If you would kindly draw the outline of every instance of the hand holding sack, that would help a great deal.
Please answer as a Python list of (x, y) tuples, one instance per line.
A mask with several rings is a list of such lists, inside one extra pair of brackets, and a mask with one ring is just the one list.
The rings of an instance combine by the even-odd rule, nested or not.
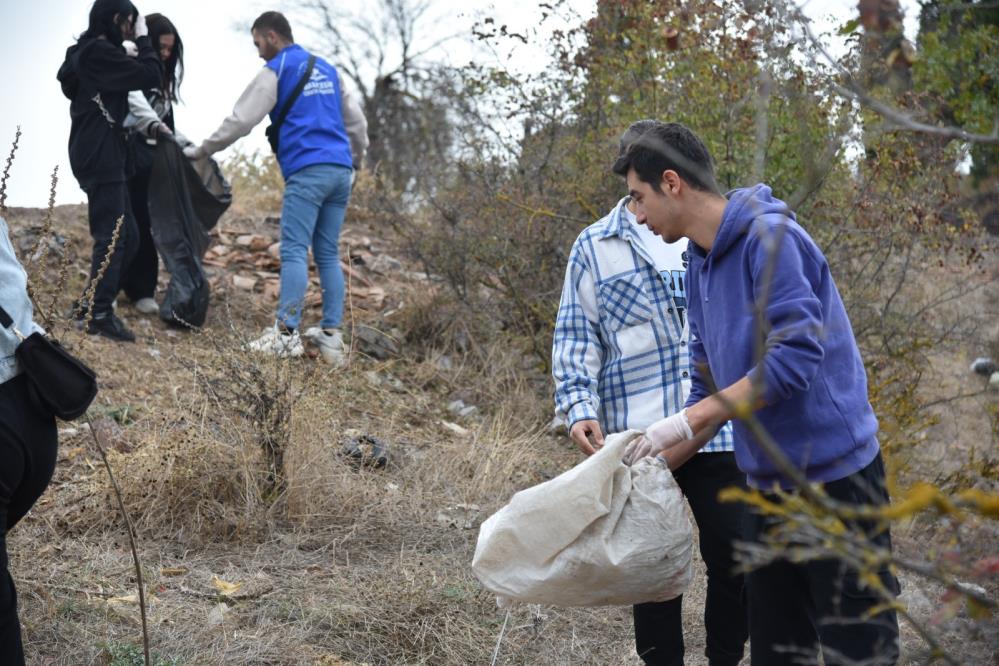
[(553, 479), (515, 494), (508, 504), (482, 524), (472, 565), (476, 577), (503, 602), (516, 601), (564, 606), (627, 605), (675, 598), (685, 591), (691, 578), (692, 532), (681, 491), (666, 465), (649, 457), (630, 467), (621, 461), (627, 446), (642, 435), (637, 431), (609, 435), (602, 449), (575, 467)]
[(672, 447), (680, 443), (695, 438), (687, 417), (686, 408), (649, 426), (643, 436), (635, 439), (627, 448), (624, 455), (625, 464), (633, 464), (645, 457), (657, 456)]
[(184, 147), (182, 152), (185, 157), (190, 160), (199, 160), (206, 156), (206, 154), (202, 147), (197, 145), (192, 144)]

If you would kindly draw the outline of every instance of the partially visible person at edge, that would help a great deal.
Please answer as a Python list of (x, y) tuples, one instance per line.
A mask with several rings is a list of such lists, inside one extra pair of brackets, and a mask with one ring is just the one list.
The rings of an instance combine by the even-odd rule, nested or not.
[[(286, 182), (281, 219), (280, 258), (280, 296), (275, 325), (248, 345), (251, 350), (281, 356), (300, 356), (305, 352), (299, 332), (308, 281), (307, 253), (311, 245), (322, 288), (323, 312), (320, 325), (307, 330), (304, 337), (313, 341), (326, 361), (339, 366), (345, 358), (341, 331), (344, 303), (344, 279), (339, 256), (339, 236), (351, 190), (355, 170), (361, 166), (368, 143), (366, 119), (357, 100), (346, 91), (337, 69), (318, 56), (308, 81), (280, 128), (277, 159)], [(235, 105), (233, 112), (202, 145), (185, 149), (185, 154), (193, 160), (220, 151), (250, 132), (269, 113), (273, 123), (304, 76), (311, 55), (294, 42), (291, 27), (283, 14), (271, 11), (258, 16), (251, 29), (253, 42), (266, 65), (254, 78)]]
[[(794, 213), (763, 184), (722, 195), (715, 180), (711, 156), (702, 141), (684, 125), (659, 122), (632, 145), (613, 167), (615, 172), (626, 176), (638, 219), (669, 243), (689, 237), (688, 293), (692, 387), (683, 410), (652, 426), (628, 453), (631, 460), (647, 455), (664, 455), (673, 462), (689, 458), (718, 427), (736, 416), (737, 405), (753, 405), (756, 418), (809, 483), (822, 483), (829, 497), (847, 504), (885, 505), (889, 502), (875, 416), (868, 399), (866, 374), (851, 326), (825, 257), (805, 230), (797, 224)], [(858, 580), (858, 573), (834, 558), (800, 563), (781, 558), (746, 575), (752, 665), (767, 666), (818, 661), (820, 651), (826, 664), (895, 664), (899, 656), (897, 616), (876, 593)], [(743, 421), (734, 421), (736, 459), (752, 487), (763, 490), (770, 500), (780, 502), (776, 487), (794, 492), (794, 483), (779, 470)], [(867, 522), (855, 523), (875, 545), (891, 549), (890, 533)], [(753, 513), (747, 525), (749, 542), (759, 542), (774, 523)], [(878, 572), (885, 587), (898, 594), (898, 582), (886, 565)]]
[[(96, 0), (90, 12), (88, 28), (67, 51), (65, 60), (58, 73), (63, 92), (70, 101), (71, 126), (69, 152), (72, 170), (88, 199), (89, 226), (93, 242), (89, 285), (96, 281), (108, 254), (118, 219), (123, 219), (115, 247), (95, 288), (92, 304), (80, 300), (74, 308), (76, 317), (82, 321), (89, 314), (88, 333), (101, 335), (117, 341), (134, 341), (134, 335), (114, 312), (113, 305), (121, 286), (122, 276), (136, 254), (138, 231), (129, 200), (126, 178), (126, 149), (124, 122), (128, 112), (128, 92), (152, 88), (162, 83), (162, 65), (148, 37), (145, 21), (129, 0)], [(136, 58), (127, 55), (122, 42), (133, 37), (138, 51)]]
[(27, 277), (14, 252), (6, 222), (0, 217), (0, 306), (14, 322), (10, 328), (0, 324), (0, 585), (0, 664), (7, 666), (22, 666), (25, 661), (17, 609), (16, 591), (8, 567), (7, 536), (42, 494), (51, 479), (55, 467), (57, 448), (57, 429), (54, 417), (50, 414), (41, 413), (28, 398), (27, 379), (22, 373), (14, 353), (20, 340), (12, 329), (16, 328), (24, 337), (43, 330), (32, 320), (32, 306), (27, 291)]
[[(571, 438), (586, 456), (603, 443), (604, 433), (643, 430), (681, 409), (690, 389), (686, 307), (686, 238), (667, 243), (636, 220), (632, 198), (626, 196), (602, 219), (582, 231), (571, 249), (553, 340), (556, 415), (569, 423)], [(718, 502), (718, 491), (731, 486), (745, 487), (745, 477), (735, 463), (731, 426), (726, 425), (710, 443), (673, 473), (689, 503), (698, 526), (700, 551), (707, 568), (707, 592), (703, 618), (706, 634), (705, 656), (715, 666), (735, 666), (742, 658), (748, 630), (743, 597), (743, 576), (734, 572), (733, 543), (741, 537), (745, 511), (741, 505)], [(659, 666), (683, 666), (682, 596), (669, 601), (638, 604), (633, 608), (636, 649), (645, 664)], [(620, 139), (619, 155), (656, 121), (644, 120), (632, 124)]]
[(155, 13), (146, 16), (150, 42), (158, 54), (163, 66), (163, 76), (157, 86), (141, 91), (135, 90), (128, 93), (129, 113), (124, 125), (129, 132), (130, 152), (133, 162), (128, 183), (129, 196), (137, 225), (138, 239), (135, 258), (124, 272), (120, 286), (139, 312), (146, 314), (158, 313), (158, 306), (154, 299), (159, 269), (159, 257), (152, 237), (148, 204), (148, 192), (155, 148), (158, 139), (173, 139), (182, 144), (187, 142), (176, 130), (172, 105), (177, 101), (184, 70), (183, 55), (183, 43), (175, 26), (166, 16)]

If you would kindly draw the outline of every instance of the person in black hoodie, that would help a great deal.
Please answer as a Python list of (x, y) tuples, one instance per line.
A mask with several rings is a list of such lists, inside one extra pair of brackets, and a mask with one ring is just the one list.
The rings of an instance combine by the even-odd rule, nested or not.
[[(96, 0), (90, 12), (88, 28), (67, 51), (65, 61), (57, 74), (63, 92), (70, 101), (71, 129), (69, 141), (69, 153), (72, 170), (82, 189), (87, 193), (90, 232), (94, 241), (89, 286), (97, 279), (109, 251), (118, 219), (123, 220), (115, 248), (95, 288), (92, 305), (81, 301), (75, 312), (81, 318), (86, 308), (92, 307), (87, 332), (120, 341), (134, 341), (134, 335), (113, 312), (113, 304), (119, 290), (123, 270), (130, 262), (136, 250), (138, 233), (128, 196), (126, 146), (123, 124), (128, 112), (128, 92), (157, 87), (162, 80), (162, 64), (150, 41), (144, 19), (129, 0)], [(133, 38), (138, 49), (137, 57), (128, 56), (122, 42)]]

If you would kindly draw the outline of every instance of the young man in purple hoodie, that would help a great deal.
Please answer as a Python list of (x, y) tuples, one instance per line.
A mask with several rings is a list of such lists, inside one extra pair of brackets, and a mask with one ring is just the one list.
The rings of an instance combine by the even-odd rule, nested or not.
[[(793, 488), (742, 421), (735, 420), (737, 406), (752, 405), (758, 421), (809, 483), (823, 483), (827, 495), (842, 502), (874, 505), (888, 503), (876, 418), (868, 399), (866, 374), (847, 314), (823, 254), (783, 201), (774, 198), (769, 187), (761, 184), (722, 195), (715, 180), (711, 156), (701, 140), (686, 127), (673, 123), (656, 123), (614, 165), (615, 172), (626, 176), (638, 220), (667, 242), (689, 237), (687, 284), (692, 388), (683, 410), (651, 426), (629, 454), (631, 460), (647, 455), (662, 455), (674, 469), (695, 454), (720, 425), (733, 419), (737, 462), (752, 487), (767, 490)], [(820, 649), (826, 664), (895, 664), (898, 658), (898, 625), (894, 610), (867, 616), (883, 600), (859, 583), (858, 574), (833, 558), (799, 563), (779, 559), (746, 575), (752, 662), (754, 666), (815, 662)], [(762, 516), (754, 516), (747, 527), (749, 541), (758, 541), (769, 525)], [(890, 534), (861, 523), (873, 543), (890, 548)], [(886, 568), (880, 574), (887, 589), (898, 591), (895, 576)]]

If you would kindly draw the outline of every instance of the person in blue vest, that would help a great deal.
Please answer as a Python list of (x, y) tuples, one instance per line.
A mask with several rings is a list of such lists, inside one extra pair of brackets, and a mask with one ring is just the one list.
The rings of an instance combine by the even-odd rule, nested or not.
[[(348, 93), (336, 68), (323, 59), (312, 55), (295, 43), (289, 22), (280, 12), (268, 11), (257, 17), (250, 30), (259, 56), (267, 62), (238, 99), (232, 113), (207, 140), (184, 149), (187, 157), (195, 160), (222, 150), (247, 134), (269, 114), (277, 129), (271, 138), (286, 185), (281, 218), (280, 269), (281, 286), (276, 323), (248, 345), (250, 350), (284, 357), (304, 355), (303, 337), (313, 340), (325, 361), (339, 366), (345, 358), (341, 332), (345, 291), (338, 244), (355, 170), (360, 168), (368, 144), (367, 123), (357, 99)], [(308, 329), (302, 337), (299, 332), (308, 281), (308, 251), (311, 245), (323, 292), (323, 315), (319, 326)], [(288, 106), (284, 122), (277, 122)]]

